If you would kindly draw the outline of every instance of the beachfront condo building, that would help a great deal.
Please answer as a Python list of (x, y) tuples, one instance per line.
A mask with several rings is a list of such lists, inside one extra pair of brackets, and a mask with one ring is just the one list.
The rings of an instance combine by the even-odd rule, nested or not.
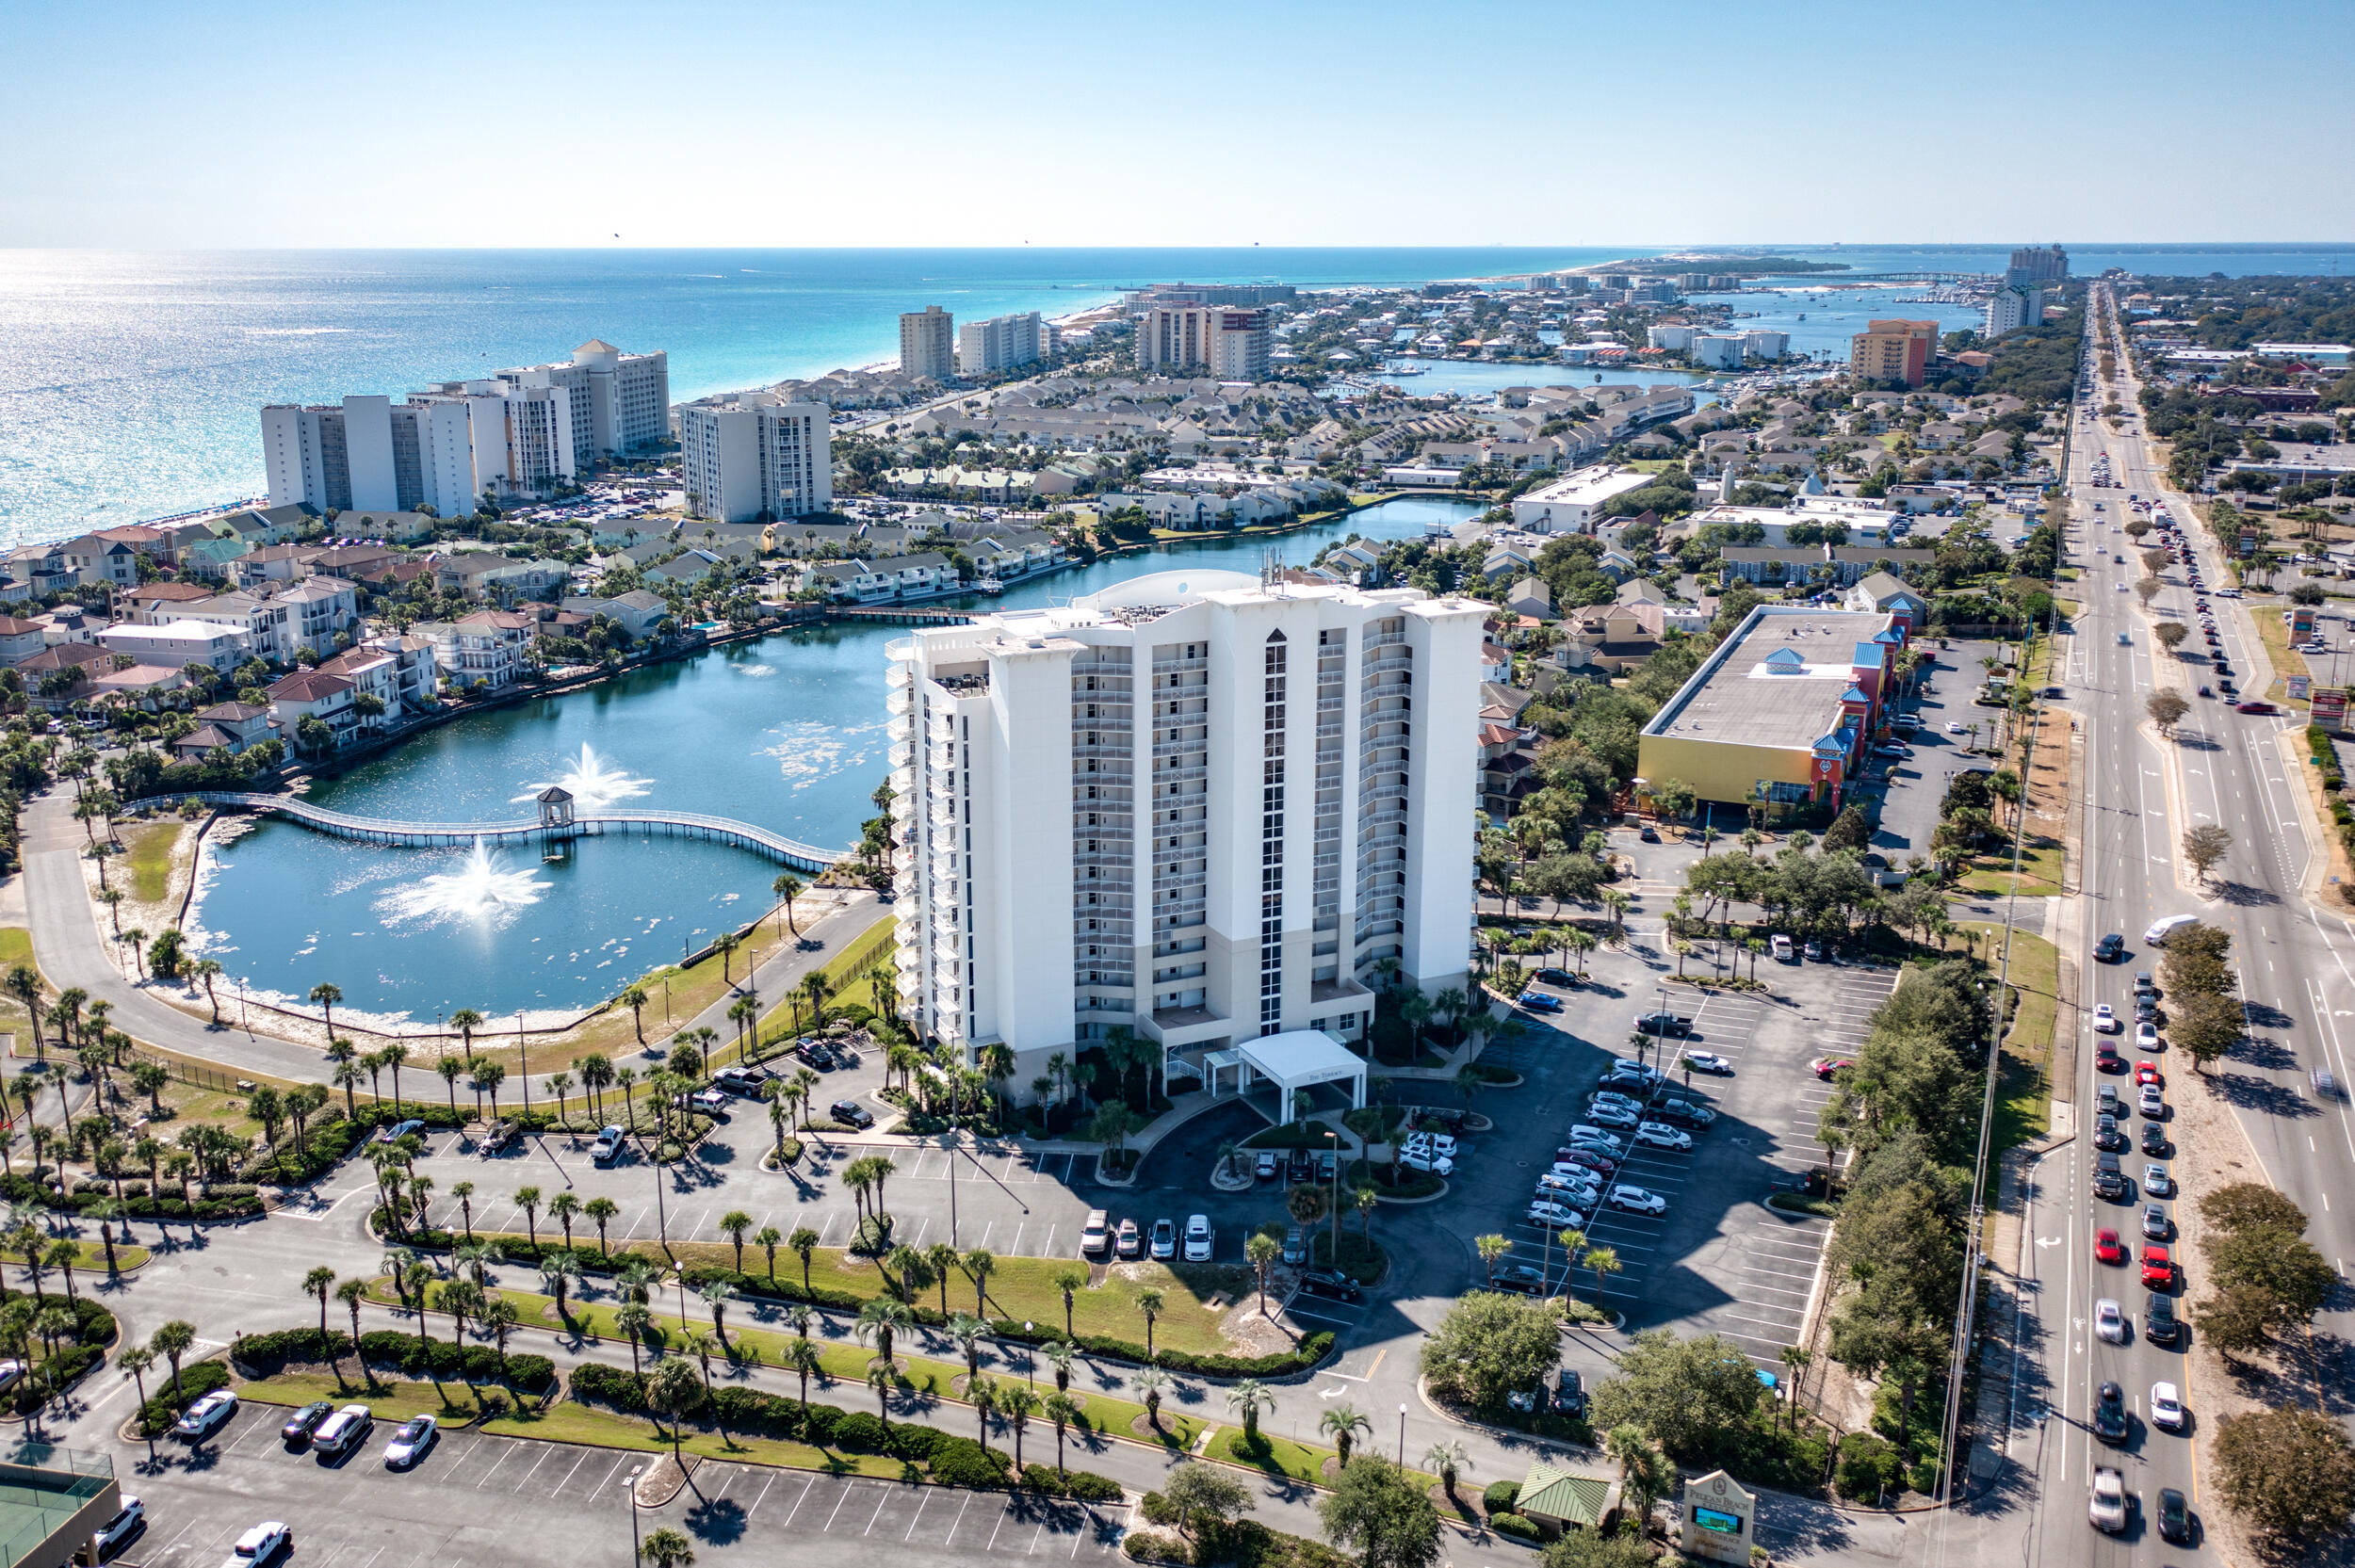
[(1467, 981), (1482, 605), (1405, 590), (1288, 586), (1236, 573), (1178, 570), (1133, 579), (1065, 606), (996, 612), (966, 625), (923, 629), (889, 647), (888, 683), (902, 1017), (974, 1059), (995, 1042), (1015, 1051), (1016, 1086), (1030, 1084), (1051, 1054), (1086, 1049), (1120, 1026), (1157, 1045), (1169, 1075), (1211, 1083), (1249, 1041), (1311, 1030), (1343, 1042), (1365, 1035), (1377, 986), (1392, 976), (1433, 994)]
[(1168, 374), (1205, 373), (1223, 380), (1260, 380), (1267, 376), (1272, 341), (1271, 316), (1266, 310), (1181, 302), (1148, 305), (1142, 313), (1137, 334), (1138, 368)]
[(823, 404), (791, 401), (770, 392), (726, 393), (686, 404), (677, 411), (683, 481), (689, 516), (726, 523), (771, 521), (831, 510), (830, 411)]
[(1990, 296), (1985, 311), (1982, 336), (1991, 340), (2026, 327), (2040, 326), (2043, 322), (2046, 299), (2043, 289), (2026, 285), (2007, 284), (1999, 288)]
[(935, 304), (920, 312), (903, 313), (900, 317), (900, 362), (902, 374), (945, 381), (953, 379), (955, 372), (953, 315)]
[(1033, 312), (966, 322), (958, 331), (957, 367), (966, 375), (1002, 371), (1036, 363), (1051, 351), (1052, 329), (1047, 326), (1038, 313)]
[(338, 405), (270, 405), (260, 412), (266, 471), (271, 506), (308, 505), (318, 510), (409, 511), (427, 505), (443, 516), (469, 514), (486, 492), (499, 496), (544, 493), (559, 480), (574, 478), (599, 461), (654, 447), (668, 438), (667, 353), (627, 354), (598, 339), (577, 348), (570, 362), (500, 370), (486, 378), (439, 382), (397, 404), (386, 395), (347, 395)]

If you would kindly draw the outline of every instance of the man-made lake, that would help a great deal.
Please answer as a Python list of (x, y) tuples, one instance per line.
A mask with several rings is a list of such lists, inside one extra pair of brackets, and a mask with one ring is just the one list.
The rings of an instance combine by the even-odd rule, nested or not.
[[(674, 838), (583, 840), (566, 861), (543, 865), (529, 850), (408, 850), (332, 840), (291, 824), (266, 820), (210, 851), (194, 927), (209, 954), (256, 994), (300, 995), (323, 979), (343, 989), (346, 1010), (428, 1023), (465, 1006), (494, 1015), (577, 1010), (770, 905), (776, 865), (741, 850)], [(310, 794), (319, 804), (379, 816), (465, 822), (524, 819), (539, 788), (561, 781), (588, 808), (624, 800), (747, 819), (817, 845), (853, 843), (885, 774), (884, 648), (901, 629), (831, 625), (791, 631), (632, 672), (586, 691), (485, 711), (430, 732)], [(1059, 602), (1175, 565), (1255, 572), (1265, 555), (1298, 564), (1347, 533), (1400, 540), (1478, 512), (1472, 502), (1418, 497), (1396, 499), (1331, 525), (1279, 537), (1208, 542), (1117, 558), (1013, 588), (993, 604), (1014, 608)]]

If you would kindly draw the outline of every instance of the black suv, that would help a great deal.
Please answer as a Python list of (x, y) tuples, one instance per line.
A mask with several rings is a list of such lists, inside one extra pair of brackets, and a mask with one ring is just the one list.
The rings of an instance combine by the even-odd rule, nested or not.
[(829, 1107), (829, 1115), (832, 1120), (853, 1128), (863, 1129), (873, 1125), (875, 1121), (874, 1115), (853, 1101), (845, 1100), (833, 1103)]
[(2124, 1151), (2130, 1144), (2126, 1135), (2119, 1128), (2115, 1118), (2109, 1115), (2103, 1115), (2099, 1118), (2094, 1137), (2094, 1142), (2097, 1149), (2105, 1152)]
[(2122, 961), (2125, 955), (2123, 938), (2120, 933), (2109, 933), (2102, 937), (2095, 949), (2094, 955), (2098, 962), (2113, 962)]
[(1714, 1122), (1714, 1112), (1683, 1101), (1671, 1099), (1648, 1109), (1647, 1115), (1649, 1119), (1671, 1125), (1696, 1131), (1704, 1130)]
[(1301, 1276), (1301, 1288), (1305, 1293), (1347, 1301), (1356, 1301), (1362, 1294), (1361, 1286), (1349, 1275), (1328, 1268), (1311, 1268), (1304, 1270)]
[(1604, 1077), (1598, 1085), (1597, 1089), (1626, 1094), (1647, 1104), (1658, 1093), (1661, 1086), (1656, 1080), (1632, 1073), (1615, 1073)]
[(2171, 1345), (2177, 1341), (2180, 1332), (2172, 1299), (2164, 1294), (2154, 1291), (2147, 1294), (2144, 1331), (2145, 1339), (2154, 1343)]
[(1584, 1414), (1585, 1402), (1582, 1375), (1576, 1370), (1567, 1367), (1559, 1369), (1551, 1402), (1556, 1413), (1568, 1415), (1579, 1415)]
[(2153, 1157), (2165, 1157), (2168, 1147), (2168, 1141), (2164, 1124), (2156, 1120), (2143, 1123), (2140, 1143), (2143, 1153)]

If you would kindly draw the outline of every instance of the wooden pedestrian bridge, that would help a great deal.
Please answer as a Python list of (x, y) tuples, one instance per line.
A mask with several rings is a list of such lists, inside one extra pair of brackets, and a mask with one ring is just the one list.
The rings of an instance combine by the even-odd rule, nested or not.
[(215, 809), (276, 815), (330, 836), (408, 847), (536, 844), (545, 849), (581, 837), (625, 834), (680, 836), (727, 843), (804, 870), (820, 871), (843, 858), (847, 851), (820, 849), (755, 825), (713, 816), (653, 809), (576, 812), (570, 794), (553, 787), (540, 797), (538, 816), (528, 820), (487, 823), (435, 823), (377, 818), (333, 811), (288, 795), (206, 791), (175, 794), (171, 799), (193, 799)]

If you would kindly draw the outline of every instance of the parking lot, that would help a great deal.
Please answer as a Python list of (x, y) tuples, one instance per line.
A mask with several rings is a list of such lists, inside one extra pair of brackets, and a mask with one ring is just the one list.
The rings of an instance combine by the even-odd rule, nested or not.
[[(226, 1558), (236, 1536), (267, 1518), (290, 1524), (294, 1543), (280, 1561), (313, 1568), (485, 1568), (521, 1563), (563, 1568), (614, 1558), (631, 1531), (630, 1479), (651, 1454), (448, 1431), (412, 1471), (389, 1472), (381, 1462), (390, 1422), (340, 1463), (285, 1447), (277, 1436), (284, 1410), (249, 1401), (213, 1439), (193, 1449), (167, 1443), (152, 1470), (138, 1446), (122, 1446), (115, 1454), (123, 1490), (145, 1502), (150, 1523), (117, 1560), (149, 1568), (210, 1568)], [(895, 1482), (706, 1461), (694, 1471), (692, 1485), (662, 1508), (637, 1511), (641, 1533), (667, 1525), (689, 1533), (700, 1560), (763, 1537), (771, 1556), (788, 1529), (799, 1540), (822, 1535), (835, 1560), (886, 1562), (917, 1554), (1093, 1560), (1116, 1556), (1129, 1511)], [(1051, 1459), (1052, 1438), (1026, 1447), (1025, 1461)]]
[[(1772, 1211), (1762, 1203), (1776, 1184), (1822, 1162), (1816, 1122), (1830, 1089), (1809, 1069), (1811, 1060), (1827, 1054), (1855, 1054), (1872, 1012), (1894, 988), (1895, 970), (1843, 964), (1761, 964), (1759, 973), (1776, 991), (1712, 993), (1698, 1002), (1685, 987), (1667, 990), (1671, 1008), (1691, 1010), (1693, 1032), (1667, 1052), (1671, 1090), (1719, 1113), (1684, 1152), (1635, 1145), (1613, 1180), (1641, 1187), (1667, 1200), (1666, 1213), (1652, 1217), (1602, 1207), (1584, 1228), (1591, 1245), (1611, 1247), (1621, 1267), (1600, 1280), (1583, 1265), (1571, 1272), (1553, 1236), (1560, 1227), (1526, 1220), (1532, 1188), (1567, 1126), (1584, 1120), (1588, 1092), (1625, 1046), (1632, 1013), (1658, 1006), (1659, 993), (1633, 964), (1615, 959), (1594, 985), (1562, 993), (1566, 1012), (1535, 1019), (1559, 1049), (1539, 1046), (1530, 1090), (1513, 1091), (1522, 1116), (1507, 1118), (1491, 1138), (1492, 1165), (1469, 1171), (1458, 1183), (1515, 1244), (1508, 1264), (1543, 1269), (1549, 1283), (1624, 1312), (1632, 1329), (1673, 1324), (1681, 1333), (1722, 1333), (1764, 1363), (1796, 1341), (1828, 1226), (1824, 1220)], [(1674, 1067), (1685, 1046), (1729, 1059), (1731, 1075), (1686, 1075)]]

